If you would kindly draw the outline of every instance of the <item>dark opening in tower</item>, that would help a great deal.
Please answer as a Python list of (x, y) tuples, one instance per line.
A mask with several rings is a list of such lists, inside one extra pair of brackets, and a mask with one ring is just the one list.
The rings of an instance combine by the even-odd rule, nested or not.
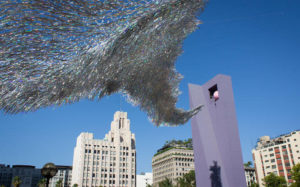
[(216, 102), (219, 98), (219, 93), (218, 88), (216, 83), (215, 85), (208, 89), (210, 97), (210, 99), (214, 99)]

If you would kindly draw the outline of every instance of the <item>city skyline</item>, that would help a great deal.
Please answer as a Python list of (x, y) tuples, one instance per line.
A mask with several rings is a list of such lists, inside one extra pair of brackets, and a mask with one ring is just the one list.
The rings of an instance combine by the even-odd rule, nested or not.
[[(177, 106), (185, 109), (189, 108), (188, 90), (187, 83), (203, 84), (219, 73), (232, 76), (234, 96), (244, 162), (252, 160), (251, 151), (259, 137), (266, 135), (273, 137), (299, 129), (300, 118), (298, 106), (300, 102), (297, 98), (300, 89), (299, 82), (300, 66), (299, 62), (300, 56), (299, 49), (300, 39), (298, 35), (300, 28), (298, 21), (300, 15), (297, 8), (300, 3), (294, 0), (288, 2), (272, 1), (268, 0), (263, 2), (256, 0), (234, 2), (236, 1), (219, 2), (211, 1), (206, 7), (205, 11), (199, 18), (203, 22), (198, 30), (187, 38), (183, 46), (184, 53), (176, 61), (176, 68), (184, 77), (179, 87), (182, 93), (179, 97)], [(52, 162), (58, 165), (72, 165), (73, 153), (77, 136), (82, 132), (93, 132), (96, 139), (103, 139), (105, 134), (109, 129), (115, 111), (120, 110), (128, 112), (128, 116), (131, 121), (131, 131), (136, 134), (137, 158), (137, 173), (151, 171), (151, 159), (156, 152), (167, 140), (191, 138), (191, 132), (190, 121), (183, 126), (175, 127), (155, 127), (148, 119), (147, 114), (128, 103), (118, 93), (98, 101), (90, 101), (86, 100), (70, 105), (50, 107), (33, 112), (10, 115), (0, 111), (0, 163), (13, 165), (20, 164), (34, 165), (40, 169), (46, 162)]]

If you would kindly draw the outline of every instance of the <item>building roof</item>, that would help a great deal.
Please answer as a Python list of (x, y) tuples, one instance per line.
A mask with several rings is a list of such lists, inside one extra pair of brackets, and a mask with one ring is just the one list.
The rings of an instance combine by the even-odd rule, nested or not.
[(55, 166), (59, 169), (72, 169), (72, 166), (58, 165)]
[(244, 166), (244, 169), (250, 171), (255, 171), (255, 168), (249, 167)]
[(11, 167), (16, 168), (33, 168), (34, 170), (35, 166), (29, 165), (14, 165)]
[(255, 147), (256, 150), (270, 147), (277, 145), (283, 144), (287, 142), (286, 140), (290, 137), (298, 132), (300, 132), (300, 130), (298, 130), (285, 134), (283, 134), (271, 139), (270, 138), (269, 136), (265, 136), (261, 137), (257, 140), (257, 145)]
[(157, 153), (153, 156), (156, 156), (162, 153), (174, 148), (183, 149), (188, 149), (192, 150), (193, 149), (192, 140), (190, 137), (188, 140), (183, 140), (185, 141), (179, 140), (177, 140), (167, 141), (163, 147), (157, 150)]

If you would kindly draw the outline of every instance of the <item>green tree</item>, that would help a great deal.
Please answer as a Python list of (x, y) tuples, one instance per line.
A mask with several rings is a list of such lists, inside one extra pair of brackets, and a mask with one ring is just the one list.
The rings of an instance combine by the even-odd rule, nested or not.
[(148, 184), (147, 183), (146, 187), (152, 187), (152, 185)]
[(180, 178), (177, 179), (177, 186), (182, 187), (196, 187), (195, 172), (196, 171), (192, 170), (190, 172), (185, 174)]
[[(75, 185), (74, 183), (72, 187), (78, 187), (78, 184), (75, 183)], [(100, 187), (101, 187), (101, 186), (100, 185)]]
[(13, 182), (14, 187), (19, 187), (22, 182), (21, 178), (19, 176), (15, 176), (13, 179), (12, 184)]
[(39, 187), (46, 187), (46, 182), (47, 182), (46, 178), (42, 178), (41, 181), (40, 179), (37, 185)]
[(58, 180), (56, 183), (56, 187), (62, 187), (63, 186), (62, 181), (63, 183), (62, 179)]
[(263, 179), (264, 182), (266, 187), (286, 187), (287, 185), (287, 183), (284, 177), (275, 175), (274, 173), (271, 173)]
[(248, 163), (244, 163), (244, 166), (247, 167), (251, 167), (252, 166), (252, 162), (250, 161), (246, 162)]
[(251, 183), (250, 187), (258, 187), (260, 186), (256, 183), (255, 182)]
[(182, 187), (186, 186), (186, 183), (183, 177), (180, 177), (176, 179), (177, 183), (177, 185), (178, 187)]
[(291, 173), (292, 178), (294, 181), (294, 183), (290, 186), (295, 187), (300, 187), (300, 163), (297, 164), (292, 168)]
[(2, 184), (1, 186), (0, 184), (0, 187), (4, 187), (6, 186)]
[(170, 178), (164, 178), (166, 179), (160, 182), (159, 182), (158, 186), (159, 184), (159, 187), (173, 187), (172, 180), (168, 179)]

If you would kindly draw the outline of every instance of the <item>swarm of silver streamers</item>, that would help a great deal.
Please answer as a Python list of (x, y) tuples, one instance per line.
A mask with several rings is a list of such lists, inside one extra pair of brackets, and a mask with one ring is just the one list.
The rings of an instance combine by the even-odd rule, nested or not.
[(181, 77), (176, 71), (174, 66), (177, 56), (181, 53), (182, 43), (186, 36), (197, 28), (199, 22), (196, 18), (203, 8), (205, 3), (201, 0), (63, 0), (1, 0), (0, 8), (0, 109), (10, 113), (16, 113), (26, 111), (33, 111), (42, 107), (76, 102), (83, 98), (95, 99), (118, 92), (127, 94), (132, 102), (148, 113), (148, 115), (156, 125), (166, 124), (173, 125), (183, 124), (199, 111), (201, 107), (188, 111), (176, 108), (176, 103), (179, 92), (178, 87)]

